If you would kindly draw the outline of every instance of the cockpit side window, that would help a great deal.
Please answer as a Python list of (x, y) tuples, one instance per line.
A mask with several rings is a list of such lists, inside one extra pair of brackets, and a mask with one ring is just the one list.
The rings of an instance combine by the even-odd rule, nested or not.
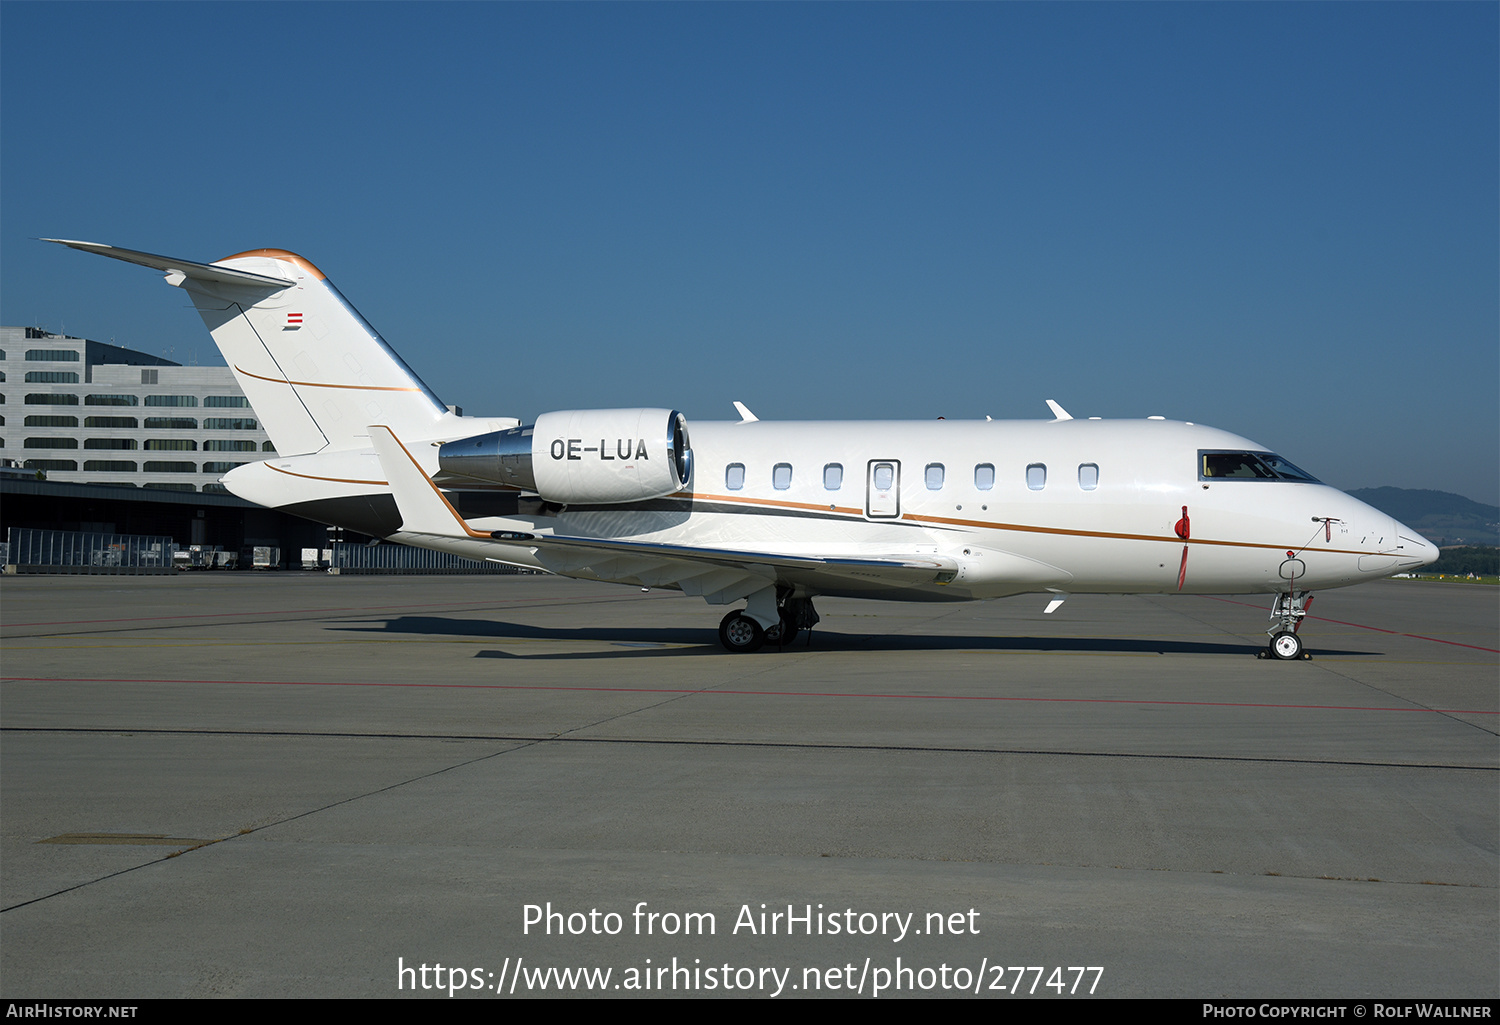
[(1238, 453), (1206, 452), (1200, 454), (1200, 479), (1276, 479), (1274, 472), (1252, 453)]
[(1281, 480), (1303, 483), (1320, 483), (1317, 479), (1281, 457), (1271, 453), (1199, 451), (1199, 480), (1235, 479), (1242, 480)]

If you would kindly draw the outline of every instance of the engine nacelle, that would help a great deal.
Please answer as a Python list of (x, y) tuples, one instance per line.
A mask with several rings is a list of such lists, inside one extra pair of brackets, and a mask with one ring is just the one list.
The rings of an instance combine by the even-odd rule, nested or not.
[(545, 501), (563, 504), (609, 504), (641, 501), (672, 494), (687, 486), (691, 476), (691, 451), (685, 418), (677, 411), (662, 409), (562, 410), (544, 414), (533, 424), (442, 444), (439, 450), (439, 465), (444, 472), (506, 484), (539, 494)]

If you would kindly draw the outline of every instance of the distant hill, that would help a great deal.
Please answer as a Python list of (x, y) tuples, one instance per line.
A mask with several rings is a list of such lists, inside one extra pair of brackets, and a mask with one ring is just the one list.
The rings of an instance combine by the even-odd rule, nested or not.
[(1479, 503), (1460, 495), (1432, 490), (1381, 487), (1352, 490), (1348, 494), (1388, 514), (1419, 531), (1426, 537), (1440, 545), (1474, 544), (1485, 545), (1500, 545), (1500, 507)]

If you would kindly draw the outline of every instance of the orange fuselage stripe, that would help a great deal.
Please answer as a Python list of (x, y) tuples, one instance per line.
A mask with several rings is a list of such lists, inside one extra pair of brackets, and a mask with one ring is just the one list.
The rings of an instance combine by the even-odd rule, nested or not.
[(266, 466), (276, 472), (300, 478), (333, 482), (375, 486), (388, 487), (389, 481), (365, 480), (340, 478), (299, 473), (277, 467), (267, 462)]
[[(928, 523), (977, 529), (1047, 534), (1063, 536), (1176, 543), (1184, 540), (1174, 536), (1125, 533), (974, 520), (904, 513), (898, 520), (893, 518), (890, 522)], [(681, 492), (678, 496), (690, 499), (794, 510), (833, 512), (863, 517), (863, 510), (849, 507), (830, 507), (809, 503), (778, 502), (777, 500)], [(1184, 542), (1189, 545), (1199, 545), (1288, 551), (1287, 545), (1192, 538)], [(296, 473), (267, 464), (276, 472), (309, 479), (374, 486), (389, 486), (387, 481), (357, 480)], [(491, 539), (489, 534), (472, 530), (436, 485), (427, 477), (429, 483), (470, 538)], [(1355, 550), (1304, 547), (1293, 551), (1329, 554), (1365, 555), (1371, 552)], [(404, 444), (396, 437), (398, 443), (417, 468), (421, 469)]]
[[(906, 513), (897, 518), (889, 518), (891, 522), (927, 523), (976, 529), (1048, 534), (1065, 536), (1175, 543), (1184, 540), (1173, 535), (1150, 535), (975, 520)], [(864, 510), (843, 508), (832, 510), (819, 505), (783, 502), (765, 499), (705, 494), (696, 494), (690, 497), (698, 499), (806, 510), (833, 511), (864, 517)], [(1288, 545), (1193, 538), (1187, 544), (1279, 550), (1288, 550)], [(1326, 548), (1298, 547), (1294, 545), (1290, 548), (1295, 551), (1358, 555), (1372, 554), (1367, 551)]]
[(236, 365), (234, 369), (238, 372), (250, 377), (274, 383), (295, 386), (375, 391), (418, 392), (422, 389), (415, 387), (393, 386), (372, 386), (328, 383), (293, 380), (289, 379), (268, 377), (250, 372)]

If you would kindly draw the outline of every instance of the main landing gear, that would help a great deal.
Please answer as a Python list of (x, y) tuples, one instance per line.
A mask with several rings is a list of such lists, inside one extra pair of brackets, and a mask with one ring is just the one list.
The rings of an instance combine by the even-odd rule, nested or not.
[(810, 631), (820, 618), (813, 608), (811, 598), (786, 598), (778, 606), (779, 620), (768, 628), (763, 628), (757, 620), (741, 611), (732, 611), (724, 617), (719, 626), (719, 639), (725, 649), (733, 653), (751, 653), (768, 644), (781, 648), (789, 646), (802, 630)]
[(1283, 660), (1310, 659), (1311, 655), (1306, 652), (1298, 634), (1300, 624), (1313, 597), (1307, 591), (1279, 594), (1271, 612), (1270, 619), (1274, 621), (1273, 625), (1267, 632), (1271, 638), (1266, 648), (1257, 653), (1257, 657)]

